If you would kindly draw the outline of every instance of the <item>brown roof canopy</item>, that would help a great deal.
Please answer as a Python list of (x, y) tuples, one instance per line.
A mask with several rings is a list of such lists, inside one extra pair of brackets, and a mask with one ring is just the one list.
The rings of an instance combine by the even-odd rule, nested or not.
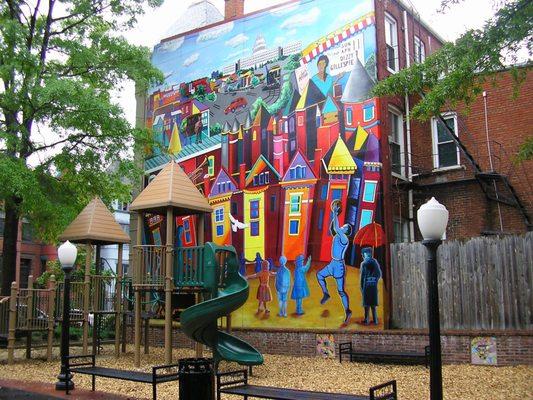
[(166, 207), (174, 207), (174, 215), (189, 215), (213, 211), (207, 200), (175, 161), (171, 160), (138, 196), (130, 205), (130, 210), (149, 212), (161, 214), (165, 213)]
[(68, 240), (72, 242), (89, 242), (105, 244), (124, 243), (129, 243), (130, 239), (129, 235), (125, 233), (117, 222), (112, 214), (99, 197), (95, 197), (80, 213), (70, 224), (60, 236), (59, 238), (62, 242)]

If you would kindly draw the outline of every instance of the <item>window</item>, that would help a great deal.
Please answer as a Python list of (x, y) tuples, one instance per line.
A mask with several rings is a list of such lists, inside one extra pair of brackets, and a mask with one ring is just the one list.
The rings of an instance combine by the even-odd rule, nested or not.
[(255, 141), (256, 141), (257, 137), (257, 133), (255, 129), (253, 132), (253, 136), (252, 140)]
[(289, 235), (298, 235), (299, 233), (299, 220), (290, 220), (289, 223)]
[(404, 176), (404, 145), (403, 122), (403, 116), (396, 110), (389, 109), (389, 114), (390, 130), (389, 139), (391, 158), (391, 168), (392, 172), (401, 176)]
[(365, 106), (363, 109), (363, 121), (366, 122), (370, 121), (370, 120), (374, 119), (374, 105), (368, 105), (370, 106)]
[(351, 108), (347, 108), (346, 111), (346, 124), (348, 125), (352, 125), (353, 119), (353, 113)]
[(391, 16), (389, 14), (385, 14), (385, 35), (386, 49), (387, 69), (391, 72), (395, 73), (399, 70), (398, 55), (398, 46), (397, 25), (396, 20)]
[(217, 236), (223, 236), (224, 232), (224, 225), (217, 225), (216, 228), (216, 232)]
[(363, 197), (363, 201), (366, 202), (374, 203), (375, 199), (377, 183), (376, 181), (366, 181), (365, 184)]
[(401, 219), (397, 219), (395, 218), (393, 223), (394, 227), (394, 243), (408, 242), (409, 240), (409, 224), (407, 220)]
[(209, 156), (207, 160), (208, 162), (208, 170), (207, 174), (210, 176), (214, 176), (215, 169), (214, 162), (214, 156)]
[(299, 214), (301, 211), (301, 202), (302, 196), (299, 194), (291, 194), (290, 197), (290, 210), (289, 214)]
[(266, 128), (263, 128), (261, 131), (261, 137), (264, 141), (267, 137), (267, 132)]
[(298, 116), (298, 126), (303, 126), (304, 122), (304, 117), (302, 116)]
[(276, 196), (274, 195), (272, 195), (270, 199), (270, 212), (275, 212), (276, 210)]
[(362, 228), (367, 225), (371, 223), (372, 223), (372, 221), (373, 211), (369, 210), (363, 210), (361, 214), (360, 224), (359, 228)]
[(231, 212), (233, 215), (237, 215), (238, 213), (238, 207), (237, 202), (231, 202)]
[(319, 210), (318, 223), (318, 229), (321, 230), (323, 229), (324, 214), (324, 210), (322, 209)]
[(251, 221), (250, 226), (250, 232), (251, 236), (259, 236), (259, 221)]
[(425, 47), (424, 43), (418, 36), (414, 36), (414, 59), (415, 63), (420, 63), (424, 62), (425, 58)]
[(321, 200), (326, 200), (327, 198), (328, 191), (328, 187), (327, 185), (323, 185), (321, 189), (321, 197), (320, 195)]
[(222, 207), (215, 209), (215, 222), (223, 222), (224, 220), (224, 208)]
[[(434, 167), (437, 169), (451, 167), (459, 165), (460, 161), (459, 153), (459, 149), (452, 137), (440, 119), (432, 119), (432, 131), (433, 141)], [(457, 117), (454, 113), (443, 115), (443, 118), (448, 128), (457, 136)]]
[(253, 200), (251, 201), (250, 202), (250, 218), (259, 218), (259, 200)]
[(190, 244), (192, 241), (191, 231), (190, 227), (190, 223), (189, 219), (184, 219), (183, 222), (183, 231), (185, 242), (185, 243)]

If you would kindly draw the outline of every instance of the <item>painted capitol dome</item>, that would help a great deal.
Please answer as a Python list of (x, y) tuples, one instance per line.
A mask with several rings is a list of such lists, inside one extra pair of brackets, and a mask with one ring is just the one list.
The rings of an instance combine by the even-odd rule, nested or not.
[(165, 32), (165, 37), (169, 37), (218, 22), (222, 21), (224, 18), (222, 14), (217, 7), (207, 0), (197, 0), (191, 4), (172, 26)]

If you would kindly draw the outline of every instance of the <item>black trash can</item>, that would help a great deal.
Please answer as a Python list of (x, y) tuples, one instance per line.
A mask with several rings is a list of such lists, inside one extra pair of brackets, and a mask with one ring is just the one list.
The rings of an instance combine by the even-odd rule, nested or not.
[(215, 400), (214, 383), (214, 371), (212, 359), (202, 358), (189, 358), (179, 360), (179, 400)]

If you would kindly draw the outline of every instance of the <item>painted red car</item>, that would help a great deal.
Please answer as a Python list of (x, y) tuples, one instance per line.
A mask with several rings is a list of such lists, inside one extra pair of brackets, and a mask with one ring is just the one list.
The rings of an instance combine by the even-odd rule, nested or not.
[(246, 99), (242, 97), (239, 97), (235, 99), (225, 108), (225, 114), (232, 112), (234, 113), (238, 108), (244, 108), (246, 107), (248, 103)]

